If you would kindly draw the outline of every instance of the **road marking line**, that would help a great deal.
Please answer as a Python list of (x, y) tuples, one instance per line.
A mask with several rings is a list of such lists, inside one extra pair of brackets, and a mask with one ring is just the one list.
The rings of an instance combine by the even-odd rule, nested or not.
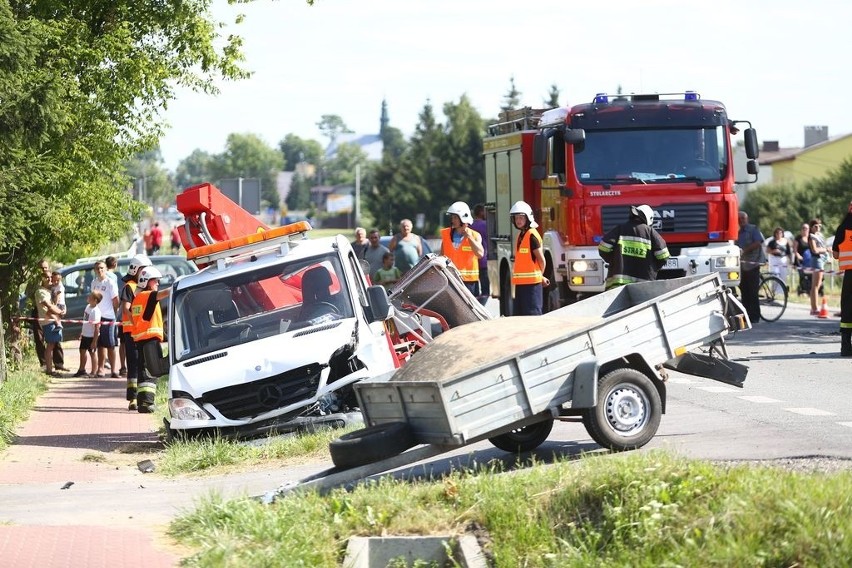
[(708, 392), (719, 393), (734, 392), (738, 392), (738, 390), (730, 387), (716, 386), (709, 386), (705, 387), (697, 387), (701, 390)]
[(737, 398), (751, 402), (758, 403), (778, 403), (783, 402), (779, 400), (763, 396), (741, 396)]
[(804, 407), (802, 408), (785, 408), (784, 410), (798, 414), (810, 416), (828, 416), (835, 415), (834, 413), (814, 408)]
[(840, 426), (852, 427), (852, 422), (838, 422), (837, 424), (842, 425)]
[(666, 381), (668, 382), (676, 384), (691, 384), (695, 382), (694, 380), (686, 378), (672, 377), (674, 378), (670, 378)]

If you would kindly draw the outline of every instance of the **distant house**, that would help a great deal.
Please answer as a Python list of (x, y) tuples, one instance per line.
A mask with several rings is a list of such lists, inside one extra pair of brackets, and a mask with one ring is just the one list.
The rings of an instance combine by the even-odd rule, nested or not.
[[(827, 126), (808, 126), (804, 128), (805, 142), (804, 147), (781, 147), (778, 141), (769, 140), (763, 141), (758, 161), (760, 168), (757, 184), (737, 186), (738, 197), (742, 202), (746, 193), (760, 186), (772, 183), (790, 183), (801, 184), (824, 176), (827, 172), (837, 168), (845, 160), (852, 157), (852, 133), (829, 138)], [(734, 160), (738, 180), (745, 179), (745, 158), (743, 148), (737, 147)]]

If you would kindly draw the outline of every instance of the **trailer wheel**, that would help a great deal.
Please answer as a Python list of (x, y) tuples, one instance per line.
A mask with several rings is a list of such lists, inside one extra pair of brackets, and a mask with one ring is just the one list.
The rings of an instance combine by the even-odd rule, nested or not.
[(512, 295), (511, 272), (506, 266), (501, 269), (500, 280), (500, 295), (499, 299), (500, 315), (507, 317), (513, 315), (513, 300)]
[(401, 422), (392, 422), (372, 426), (348, 433), (330, 442), (329, 449), (334, 465), (339, 468), (346, 469), (368, 464), (397, 455), (417, 444), (408, 424)]
[(650, 378), (635, 369), (621, 368), (612, 371), (599, 379), (598, 392), (598, 403), (595, 407), (584, 410), (583, 423), (590, 436), (600, 445), (614, 451), (622, 451), (640, 448), (649, 442), (655, 434), (659, 426), (662, 410), (660, 396)]
[(553, 418), (547, 420), (515, 429), (511, 431), (488, 439), (496, 447), (507, 452), (516, 453), (531, 451), (539, 446), (548, 438), (553, 426)]

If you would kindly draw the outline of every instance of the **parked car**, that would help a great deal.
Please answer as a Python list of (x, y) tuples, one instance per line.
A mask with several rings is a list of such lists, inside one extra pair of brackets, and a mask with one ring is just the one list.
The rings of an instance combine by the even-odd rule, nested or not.
[[(82, 319), (87, 302), (86, 299), (91, 288), (91, 283), (94, 277), (94, 262), (84, 262), (59, 269), (65, 289), (67, 311), (65, 319)], [(175, 255), (158, 255), (151, 257), (153, 264), (162, 272), (163, 277), (160, 281), (160, 288), (164, 289), (170, 287), (177, 277), (197, 271), (197, 267), (183, 256)], [(82, 325), (78, 323), (64, 323), (63, 340), (79, 339)], [(126, 273), (131, 257), (118, 259), (117, 273), (120, 288), (122, 284), (121, 280)], [(168, 297), (163, 302), (163, 313), (168, 314)]]

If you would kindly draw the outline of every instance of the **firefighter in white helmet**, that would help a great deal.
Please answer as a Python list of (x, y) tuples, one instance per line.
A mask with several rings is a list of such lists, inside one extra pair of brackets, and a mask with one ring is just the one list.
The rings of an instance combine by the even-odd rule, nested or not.
[(441, 245), (440, 254), (450, 259), (459, 272), (465, 285), (474, 296), (480, 296), (479, 283), (479, 266), (478, 259), (483, 256), (484, 250), (479, 233), (469, 227), (474, 222), (470, 209), (466, 203), (459, 201), (452, 204), (446, 212), (450, 219), (450, 226), (441, 230)]
[(161, 343), (164, 339), (164, 329), (162, 313), (159, 301), (169, 295), (170, 289), (159, 290), (159, 281), (163, 274), (154, 266), (148, 266), (141, 269), (137, 276), (138, 285), (136, 294), (131, 304), (133, 339), (136, 345), (139, 362), (139, 366), (136, 403), (138, 413), (150, 413), (154, 411), (157, 377), (151, 374), (146, 359), (150, 358), (152, 352), (155, 356), (162, 357)]
[(598, 248), (601, 256), (609, 265), (606, 282), (606, 289), (639, 281), (655, 280), (658, 272), (665, 264), (670, 255), (665, 241), (653, 227), (654, 211), (647, 205), (631, 206), (628, 221), (612, 228), (603, 238)]
[(121, 347), (125, 350), (127, 365), (127, 377), (126, 396), (129, 410), (137, 410), (137, 404), (138, 355), (136, 346), (133, 340), (133, 328), (131, 314), (131, 305), (136, 294), (139, 272), (142, 268), (153, 265), (150, 259), (147, 255), (137, 255), (130, 260), (127, 273), (122, 279), (123, 285), (119, 293), (119, 299), (121, 310)]
[(517, 201), (510, 210), (510, 216), (514, 227), (520, 231), (515, 246), (515, 257), (512, 269), (512, 282), (515, 287), (515, 296), (513, 304), (513, 315), (541, 315), (543, 307), (543, 287), (549, 287), (550, 281), (544, 275), (546, 267), (546, 261), (543, 253), (541, 237), (536, 229), (538, 225), (534, 220), (532, 208), (525, 201)]

